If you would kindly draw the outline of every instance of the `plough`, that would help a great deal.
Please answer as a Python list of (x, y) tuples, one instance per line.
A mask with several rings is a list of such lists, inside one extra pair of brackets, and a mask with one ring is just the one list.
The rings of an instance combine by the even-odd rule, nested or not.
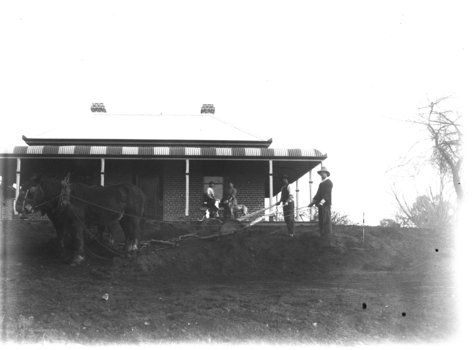
[[(268, 207), (261, 209), (237, 219), (230, 219), (224, 222), (216, 218), (211, 218), (203, 220), (198, 230), (194, 232), (167, 240), (167, 241), (151, 239), (152, 240), (140, 243), (144, 246), (151, 244), (165, 245), (169, 247), (173, 247), (178, 246), (180, 241), (191, 239), (201, 239), (205, 240), (215, 238), (219, 238), (223, 236), (234, 234), (250, 227), (258, 223), (264, 219), (264, 217), (273, 215), (274, 211), (273, 208), (277, 205), (275, 204)], [(257, 215), (268, 210), (270, 210), (267, 214), (261, 215), (249, 222), (247, 221)]]

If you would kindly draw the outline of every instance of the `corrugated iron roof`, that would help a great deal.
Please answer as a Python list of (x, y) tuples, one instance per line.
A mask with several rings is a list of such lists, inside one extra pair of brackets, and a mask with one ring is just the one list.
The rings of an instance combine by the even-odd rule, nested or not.
[(318, 160), (326, 159), (327, 155), (324, 155), (319, 151), (315, 149), (288, 149), (254, 148), (226, 147), (153, 147), (145, 146), (141, 147), (113, 146), (87, 146), (78, 145), (74, 146), (30, 146), (0, 147), (0, 158), (13, 158), (18, 157), (22, 158), (35, 157), (56, 157), (60, 158), (75, 157), (90, 157), (111, 158), (115, 157), (126, 158), (139, 158), (143, 157), (160, 158), (251, 158), (278, 159), (297, 159)]
[(33, 135), (24, 135), (29, 139), (80, 139), (103, 140), (206, 140), (239, 141), (266, 141), (270, 137), (264, 138), (252, 132), (216, 116), (211, 114), (183, 115), (139, 114), (122, 114), (92, 113), (82, 117), (76, 118), (72, 121), (68, 120), (62, 125), (48, 125), (46, 131)]

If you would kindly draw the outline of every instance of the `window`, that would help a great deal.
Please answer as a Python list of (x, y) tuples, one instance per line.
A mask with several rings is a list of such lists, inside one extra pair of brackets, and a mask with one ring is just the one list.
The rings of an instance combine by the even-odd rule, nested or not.
[(214, 182), (213, 189), (215, 194), (215, 198), (222, 200), (223, 198), (223, 177), (215, 176), (205, 176), (204, 179), (204, 186), (203, 193), (206, 193), (206, 191), (209, 186), (210, 181)]

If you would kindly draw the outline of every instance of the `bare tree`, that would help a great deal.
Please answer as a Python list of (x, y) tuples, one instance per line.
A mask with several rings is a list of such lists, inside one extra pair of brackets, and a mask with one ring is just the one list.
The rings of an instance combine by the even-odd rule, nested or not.
[(461, 168), (463, 160), (462, 137), (463, 135), (462, 130), (463, 126), (460, 123), (461, 115), (448, 110), (441, 110), (438, 104), (447, 98), (443, 98), (431, 103), (427, 108), (427, 112), (420, 115), (428, 129), (431, 139), (434, 143), (433, 157), (432, 158), (433, 162), (439, 169), (440, 173), (451, 174), (454, 187), (459, 203), (463, 198), (463, 188), (461, 184)]
[(392, 192), (397, 203), (399, 211), (396, 216), (396, 222), (399, 222), (403, 226), (413, 226), (421, 228), (427, 228), (436, 230), (441, 229), (446, 229), (452, 224), (454, 209), (451, 201), (444, 197), (444, 185), (442, 182), (438, 194), (434, 194), (431, 185), (425, 195), (418, 195), (414, 203), (409, 205), (403, 196), (400, 197), (394, 186)]
[[(398, 168), (402, 168), (403, 172), (410, 173), (410, 177), (416, 177), (428, 164), (438, 171), (439, 188), (434, 192), (430, 184), (425, 193), (421, 195), (417, 192), (415, 203), (408, 204), (403, 195), (398, 194), (394, 184), (392, 192), (397, 204), (398, 212), (395, 220), (403, 226), (412, 226), (436, 229), (445, 228), (451, 224), (454, 217), (454, 205), (463, 201), (464, 193), (461, 183), (461, 174), (463, 159), (463, 150), (462, 145), (464, 128), (461, 122), (461, 113), (446, 108), (448, 97), (444, 97), (431, 102), (426, 106), (419, 109), (419, 113), (415, 118), (405, 121), (419, 127), (423, 134), (400, 161)], [(419, 145), (426, 146), (420, 149), (413, 152)], [(454, 193), (456, 198), (451, 198)]]
[(452, 178), (452, 182), (459, 202), (463, 199), (463, 188), (461, 184), (461, 170), (463, 159), (462, 139), (463, 135), (463, 126), (460, 122), (462, 116), (458, 112), (442, 108), (441, 103), (450, 97), (444, 97), (429, 103), (428, 106), (421, 108), (417, 118), (411, 121), (425, 126), (428, 132), (429, 140), (433, 142), (432, 152), (429, 156), (431, 162), (438, 171), (440, 176), (446, 175), (446, 177)]
[[(449, 97), (444, 97), (431, 102), (426, 106), (419, 109), (418, 115), (412, 119), (402, 121), (421, 126), (420, 132), (423, 131), (423, 135), (413, 144), (408, 152), (399, 160), (399, 164), (391, 169), (400, 168), (411, 177), (414, 177), (422, 171), (427, 164), (431, 164), (438, 172), (439, 177), (447, 183), (452, 183), (459, 202), (464, 198), (463, 189), (461, 183), (461, 174), (463, 158), (463, 150), (462, 146), (463, 136), (463, 126), (461, 122), (462, 115), (459, 112), (444, 108)], [(419, 151), (417, 148), (423, 146)]]

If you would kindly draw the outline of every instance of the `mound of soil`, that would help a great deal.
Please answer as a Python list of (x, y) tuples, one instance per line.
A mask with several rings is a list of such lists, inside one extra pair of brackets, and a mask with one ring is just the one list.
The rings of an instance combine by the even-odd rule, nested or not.
[[(225, 235), (208, 240), (197, 239), (193, 237), (180, 241), (176, 247), (164, 247), (160, 245), (148, 245), (135, 257), (116, 257), (110, 269), (113, 273), (122, 273), (127, 275), (154, 274), (161, 277), (181, 279), (214, 279), (219, 276), (225, 279), (229, 278), (274, 279), (281, 278), (310, 279), (320, 274), (330, 271), (404, 271), (418, 263), (429, 265), (435, 264), (438, 258), (437, 249), (450, 254), (452, 247), (451, 242), (437, 234), (423, 230), (374, 227), (363, 228), (356, 226), (343, 226), (334, 228), (334, 234), (330, 237), (322, 237), (310, 226), (298, 227), (296, 237), (287, 236), (285, 227), (261, 227), (255, 226), (230, 235)], [(144, 240), (167, 240), (195, 232), (195, 228), (190, 224), (169, 224), (165, 227), (147, 230)], [(213, 219), (198, 228), (198, 236), (203, 237), (217, 234), (222, 224), (219, 220)], [(240, 229), (245, 226), (238, 222), (230, 226), (226, 223), (222, 228)], [(442, 257), (449, 256), (441, 253)]]
[[(274, 344), (337, 344), (352, 345), (380, 343), (438, 342), (452, 336), (456, 326), (451, 264), (454, 251), (450, 234), (411, 229), (347, 226), (335, 227), (331, 238), (321, 238), (312, 225), (298, 226), (295, 237), (286, 236), (286, 226), (255, 226), (247, 228), (237, 222), (221, 222), (212, 220), (202, 223), (148, 223), (142, 239), (145, 243), (136, 254), (126, 255), (122, 252), (123, 233), (115, 231), (115, 245), (96, 241), (92, 235), (86, 239), (86, 259), (79, 268), (70, 268), (58, 254), (54, 231), (50, 222), (14, 221), (2, 222), (2, 292), (1, 341), (28, 343), (55, 342), (79, 344), (131, 344), (180, 342), (213, 343), (267, 342)], [(174, 239), (178, 246), (171, 246), (160, 242)]]

